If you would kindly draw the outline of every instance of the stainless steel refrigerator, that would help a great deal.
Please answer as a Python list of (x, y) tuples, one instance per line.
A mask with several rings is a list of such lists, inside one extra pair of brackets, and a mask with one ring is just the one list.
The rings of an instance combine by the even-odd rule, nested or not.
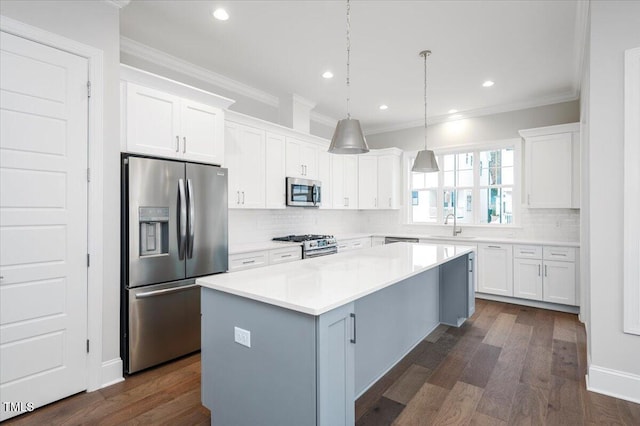
[(226, 272), (228, 264), (228, 237), (227, 170), (221, 167), (169, 160), (140, 157), (124, 154), (122, 158), (122, 258), (121, 349), (126, 373), (132, 373), (200, 349), (200, 289), (195, 283), (196, 277)]

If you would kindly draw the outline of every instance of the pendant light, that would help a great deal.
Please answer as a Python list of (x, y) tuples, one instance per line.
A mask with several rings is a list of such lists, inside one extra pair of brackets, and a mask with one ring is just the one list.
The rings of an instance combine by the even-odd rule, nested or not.
[(412, 172), (420, 172), (424, 173), (431, 172), (437, 172), (439, 169), (436, 158), (433, 151), (427, 149), (427, 72), (427, 68), (426, 64), (427, 58), (431, 53), (431, 50), (426, 50), (419, 53), (420, 56), (424, 58), (424, 117), (425, 121), (424, 128), (424, 149), (418, 152), (412, 168)]
[(358, 154), (365, 153), (369, 151), (359, 120), (351, 119), (349, 108), (350, 96), (350, 2), (347, 0), (347, 76), (346, 80), (347, 90), (347, 118), (339, 121), (334, 132), (328, 152), (336, 154)]

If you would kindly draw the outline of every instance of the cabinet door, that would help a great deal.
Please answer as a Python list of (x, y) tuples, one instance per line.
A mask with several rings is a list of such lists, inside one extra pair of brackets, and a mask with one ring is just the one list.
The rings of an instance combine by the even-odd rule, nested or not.
[(572, 208), (572, 177), (573, 173), (572, 162), (572, 133), (560, 133), (549, 135), (526, 138), (526, 150), (525, 162), (527, 197), (525, 201), (529, 208)]
[(285, 138), (281, 135), (270, 133), (266, 133), (266, 162), (265, 166), (266, 172), (266, 189), (265, 194), (266, 198), (265, 203), (267, 209), (282, 209), (286, 207), (285, 158)]
[(319, 146), (311, 143), (302, 142), (300, 146), (300, 156), (301, 162), (303, 166), (304, 176), (307, 179), (318, 180), (318, 156)]
[(378, 202), (377, 207), (380, 209), (400, 209), (400, 167), (401, 161), (399, 155), (383, 155), (378, 157), (378, 168), (377, 172), (378, 190)]
[(240, 190), (241, 194), (241, 206), (244, 208), (265, 208), (265, 131), (247, 126), (240, 125), (240, 141), (239, 148), (241, 163), (241, 186)]
[(543, 285), (542, 270), (542, 261), (534, 259), (519, 258), (515, 258), (513, 263), (514, 267), (514, 296), (516, 297), (535, 300), (542, 300), (543, 291), (542, 290)]
[(224, 163), (228, 170), (228, 202), (229, 208), (240, 208), (241, 197), (240, 192), (241, 183), (242, 165), (240, 149), (240, 130), (238, 124), (230, 121), (225, 121), (225, 158)]
[(355, 345), (357, 341), (356, 328), (356, 319), (353, 302), (335, 309), (319, 316), (317, 320), (317, 374), (318, 386), (317, 399), (318, 403), (317, 412), (317, 424), (321, 426), (348, 425), (355, 425)]
[(356, 156), (350, 155), (352, 156), (344, 156), (344, 194), (347, 202), (346, 209), (358, 209), (358, 160)]
[(148, 88), (127, 82), (126, 123), (127, 150), (131, 152), (173, 158), (178, 157), (181, 147), (180, 138), (180, 98), (154, 89)]
[(304, 168), (302, 167), (302, 163), (300, 155), (300, 151), (302, 142), (296, 139), (287, 137), (286, 140), (286, 177), (295, 177), (304, 178)]
[(333, 206), (333, 198), (332, 189), (333, 179), (331, 161), (332, 154), (322, 150), (318, 151), (318, 180), (322, 183), (321, 194), (321, 209), (331, 209)]
[(513, 281), (512, 246), (499, 244), (478, 244), (478, 292), (495, 294), (507, 296), (513, 296)]
[(378, 158), (374, 155), (358, 155), (358, 205), (359, 209), (374, 209), (378, 208)]
[(182, 149), (183, 159), (201, 162), (221, 165), (224, 159), (223, 118), (224, 113), (221, 109), (189, 101), (183, 100), (181, 110), (181, 129)]
[(345, 209), (347, 205), (347, 202), (344, 185), (345, 178), (344, 163), (345, 156), (343, 155), (329, 154), (331, 163), (332, 174), (331, 189), (332, 203), (333, 209)]
[(575, 290), (575, 262), (543, 261), (544, 271), (543, 300), (548, 302), (559, 303), (569, 305), (576, 305)]

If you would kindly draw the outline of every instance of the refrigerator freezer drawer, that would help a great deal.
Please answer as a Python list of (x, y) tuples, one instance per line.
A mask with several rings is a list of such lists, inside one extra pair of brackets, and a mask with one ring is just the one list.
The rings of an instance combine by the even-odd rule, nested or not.
[(200, 287), (191, 280), (180, 282), (135, 288), (127, 290), (129, 305), (128, 338), (128, 362), (126, 368), (128, 373), (133, 373), (169, 360), (173, 359), (200, 349)]

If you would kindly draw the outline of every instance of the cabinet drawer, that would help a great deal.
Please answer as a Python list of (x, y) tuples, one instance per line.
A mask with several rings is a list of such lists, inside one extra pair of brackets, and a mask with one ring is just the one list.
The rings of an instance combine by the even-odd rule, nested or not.
[(542, 251), (543, 251), (541, 246), (525, 245), (514, 245), (514, 257), (521, 258), (542, 259)]
[(302, 250), (300, 246), (296, 246), (294, 247), (290, 247), (279, 249), (269, 251), (269, 264), (283, 263), (297, 260), (301, 259), (302, 255)]
[(256, 252), (251, 252), (235, 254), (229, 256), (229, 271), (235, 271), (257, 267), (266, 266), (267, 264), (267, 251), (258, 251)]
[(544, 246), (543, 251), (543, 256), (544, 260), (550, 260), (567, 261), (571, 262), (575, 261), (575, 248), (571, 247), (564, 247)]
[(363, 239), (352, 240), (350, 243), (351, 248), (354, 249), (359, 249), (371, 247), (371, 238), (361, 238)]

